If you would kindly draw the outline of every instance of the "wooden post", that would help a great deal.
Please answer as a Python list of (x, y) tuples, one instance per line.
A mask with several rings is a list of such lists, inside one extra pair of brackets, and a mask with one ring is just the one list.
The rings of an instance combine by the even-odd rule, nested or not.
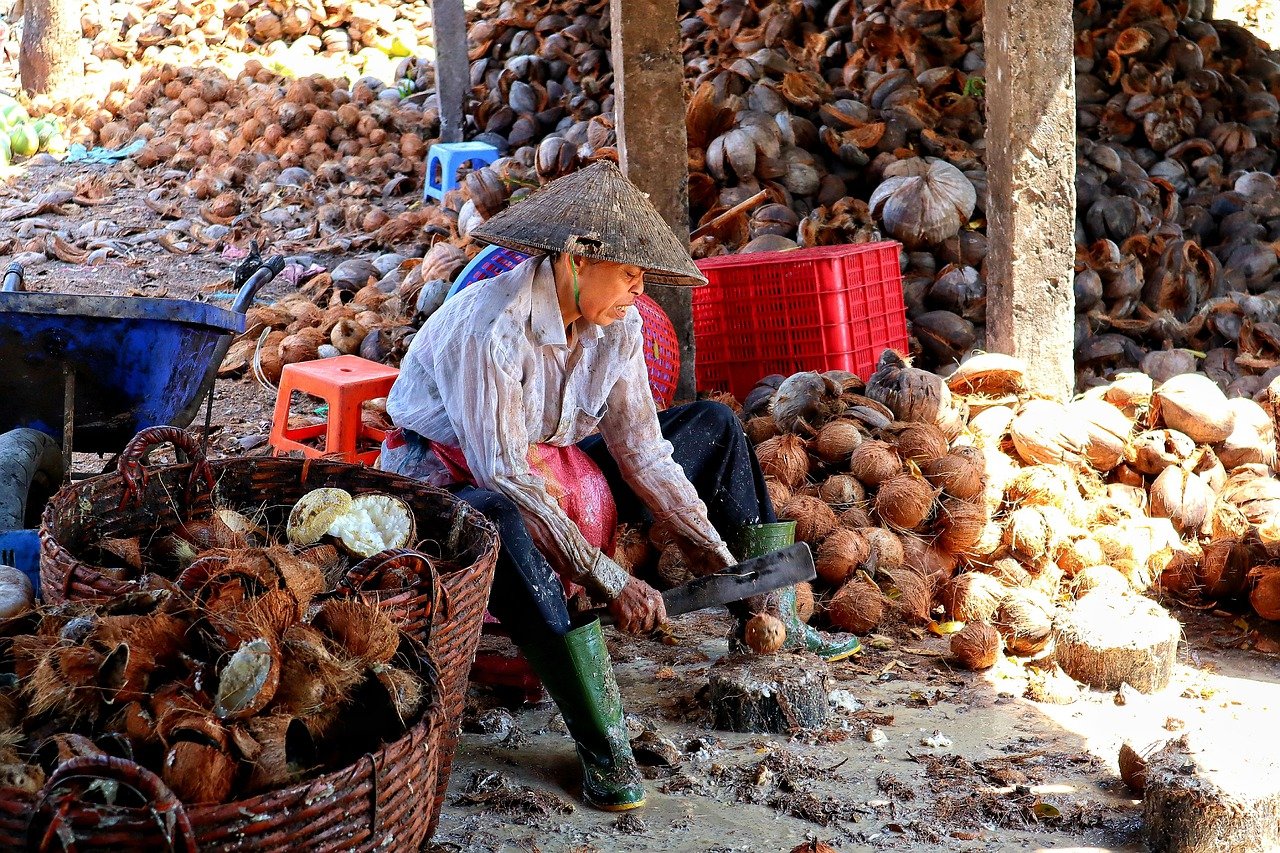
[[(689, 238), (687, 147), (683, 85), (683, 64), (675, 0), (616, 0), (610, 4), (616, 131), (623, 172), (648, 196), (682, 242)], [(670, 317), (680, 342), (681, 372), (676, 394), (678, 400), (694, 397), (694, 347), (690, 290), (685, 288), (655, 287), (649, 292)]]
[(985, 5), (988, 199), (987, 318), (988, 345), (992, 350), (1017, 356), (1027, 361), (1030, 390), (1064, 400), (1074, 391), (1074, 341), (1075, 113), (1072, 0), (988, 0)]
[(432, 0), (432, 28), (435, 51), (436, 92), (440, 107), (441, 142), (461, 142), (464, 137), (464, 116), (465, 100), (470, 81), (470, 75), (467, 45), (465, 12), (463, 0)]
[(19, 68), (22, 86), (30, 94), (46, 94), (54, 96), (68, 94), (83, 75), (83, 59), (80, 53), (80, 40), (82, 33), (80, 18), (80, 4), (71, 0), (25, 0), (22, 37), (19, 56)]

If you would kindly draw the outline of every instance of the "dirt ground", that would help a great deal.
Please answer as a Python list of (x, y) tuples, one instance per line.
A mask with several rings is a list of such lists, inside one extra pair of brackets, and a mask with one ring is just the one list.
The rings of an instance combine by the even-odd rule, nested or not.
[[(593, 811), (580, 804), (572, 746), (552, 705), (545, 702), (508, 712), (491, 692), (474, 694), (434, 851), (784, 851), (815, 837), (842, 851), (1141, 850), (1141, 803), (1119, 780), (1115, 757), (1122, 741), (1144, 744), (1195, 729), (1237, 732), (1258, 749), (1280, 706), (1280, 635), (1251, 617), (1180, 610), (1186, 636), (1173, 686), (1155, 697), (1086, 692), (1068, 705), (1026, 700), (1027, 670), (1010, 662), (982, 675), (951, 670), (945, 658), (946, 640), (906, 628), (868, 639), (863, 654), (831, 667), (831, 717), (827, 727), (792, 737), (740, 735), (711, 730), (699, 693), (711, 663), (725, 652), (726, 617), (709, 613), (679, 619), (667, 644), (613, 635), (611, 645), (634, 736), (648, 730), (674, 766), (648, 768), (650, 800), (646, 809), (618, 816)], [(183, 210), (161, 213), (144, 204), (148, 185), (126, 168), (35, 166), (0, 188), (0, 210), (56, 187), (85, 188), (90, 177), (109, 190), (105, 204), (68, 203), (52, 211), (0, 220), (0, 253), (15, 255), (38, 234), (34, 219), (62, 232), (101, 222), (98, 263), (46, 261), (29, 268), (28, 289), (93, 294), (163, 295), (226, 302), (230, 263), (222, 256), (226, 243), (242, 247), (250, 235), (233, 233), (207, 244), (185, 239), (190, 254), (165, 249), (155, 238), (160, 229), (181, 231)], [(247, 378), (217, 382), (210, 444), (215, 455), (265, 454), (274, 392)], [(279, 296), (289, 285), (277, 281), (262, 295)], [(317, 254), (313, 259), (328, 266), (346, 258)], [(101, 460), (80, 458), (81, 469), (101, 467)]]

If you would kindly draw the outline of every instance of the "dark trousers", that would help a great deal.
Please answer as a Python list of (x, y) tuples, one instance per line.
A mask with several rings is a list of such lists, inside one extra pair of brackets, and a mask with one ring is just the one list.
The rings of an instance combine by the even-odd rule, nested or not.
[[(680, 465), (707, 507), (711, 523), (731, 545), (734, 534), (745, 525), (776, 522), (760, 468), (737, 417), (724, 404), (700, 401), (658, 413), (663, 436), (673, 445), (673, 460)], [(451, 490), (490, 519), (500, 533), (501, 545), (489, 601), (489, 612), (501, 622), (518, 646), (564, 636), (572, 628), (561, 581), (535, 545), (515, 504), (503, 494), (462, 485)], [(653, 520), (650, 514), (625, 481), (599, 435), (583, 440), (579, 446), (592, 457), (607, 479), (618, 510), (619, 523), (639, 524)]]

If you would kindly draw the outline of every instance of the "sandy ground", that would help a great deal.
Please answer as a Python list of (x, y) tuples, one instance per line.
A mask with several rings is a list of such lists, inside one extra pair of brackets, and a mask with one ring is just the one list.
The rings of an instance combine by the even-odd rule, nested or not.
[[(705, 614), (677, 621), (671, 645), (613, 635), (611, 642), (634, 733), (656, 731), (679, 756), (678, 767), (650, 767), (649, 806), (618, 817), (580, 805), (572, 747), (550, 703), (505, 711), (493, 694), (475, 694), (434, 850), (441, 851), (787, 851), (807, 839), (820, 838), (840, 851), (1141, 850), (1141, 802), (1119, 781), (1115, 760), (1122, 740), (1146, 743), (1196, 729), (1237, 732), (1252, 749), (1266, 748), (1280, 698), (1280, 636), (1253, 617), (1179, 610), (1187, 632), (1174, 685), (1153, 697), (1086, 692), (1071, 704), (1053, 705), (1025, 700), (1026, 670), (1009, 662), (982, 676), (949, 669), (944, 639), (904, 629), (871, 640), (862, 655), (831, 667), (832, 715), (826, 728), (789, 737), (712, 732), (699, 694), (711, 663), (725, 652), (726, 619)], [(40, 216), (62, 230), (100, 219), (119, 229), (116, 248), (97, 265), (47, 261), (28, 271), (30, 289), (103, 294), (167, 295), (218, 301), (226, 291), (229, 265), (219, 245), (197, 246), (192, 254), (174, 254), (151, 240), (120, 242), (173, 222), (139, 201), (148, 187), (123, 169), (42, 167), (27, 170), (11, 188), (0, 186), (0, 210), (40, 189), (71, 186), (95, 174), (111, 186), (110, 202), (99, 205), (68, 205)], [(217, 383), (211, 443), (215, 455), (264, 454), (274, 393), (248, 378)], [(19, 252), (32, 233), (29, 218), (0, 222), (0, 252)], [(102, 467), (100, 459), (80, 458), (80, 468)], [(264, 296), (280, 295), (288, 285), (274, 283)]]

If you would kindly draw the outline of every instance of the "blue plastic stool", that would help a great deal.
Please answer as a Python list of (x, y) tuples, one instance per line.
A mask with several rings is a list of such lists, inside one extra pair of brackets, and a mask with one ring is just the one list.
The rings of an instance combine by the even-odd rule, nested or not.
[(428, 154), (424, 187), (424, 202), (430, 197), (442, 200), (446, 193), (458, 186), (457, 169), (466, 164), (472, 164), (476, 169), (492, 163), (501, 156), (497, 148), (487, 143), (473, 141), (456, 143), (438, 143), (431, 146)]

